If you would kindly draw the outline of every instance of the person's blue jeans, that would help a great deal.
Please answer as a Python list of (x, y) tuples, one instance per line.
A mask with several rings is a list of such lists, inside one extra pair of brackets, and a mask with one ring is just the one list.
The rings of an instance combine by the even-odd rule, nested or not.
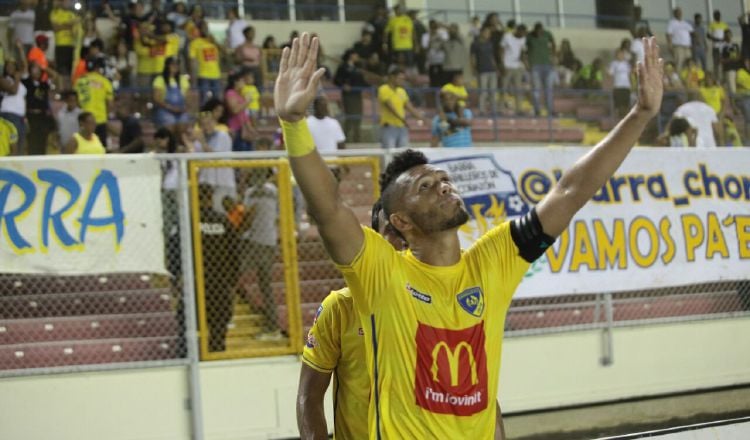
[(407, 127), (401, 127), (389, 126), (381, 126), (381, 146), (384, 148), (398, 148), (407, 147), (409, 142), (409, 133)]
[(534, 65), (531, 70), (532, 76), (534, 113), (538, 116), (540, 115), (540, 103), (542, 90), (544, 90), (546, 105), (548, 114), (552, 115), (553, 107), (553, 87), (556, 73), (554, 67), (551, 65), (544, 64), (542, 65)]
[(198, 86), (200, 97), (201, 106), (210, 98), (213, 97), (220, 99), (222, 98), (221, 82), (220, 79), (210, 79), (198, 78)]

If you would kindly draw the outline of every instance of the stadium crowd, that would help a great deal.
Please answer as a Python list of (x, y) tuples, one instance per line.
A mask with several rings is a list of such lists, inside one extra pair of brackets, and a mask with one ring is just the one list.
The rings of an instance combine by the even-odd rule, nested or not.
[[(173, 3), (168, 11), (159, 0), (129, 2), (123, 11), (114, 11), (107, 2), (89, 11), (68, 0), (20, 0), (8, 19), (8, 46), (2, 50), (0, 88), (0, 156), (57, 153), (134, 153), (158, 149), (158, 145), (171, 145), (177, 151), (245, 151), (282, 146), (280, 132), (258, 130), (258, 125), (274, 119), (271, 90), (281, 50), (298, 34), (293, 32), (288, 42), (278, 43), (275, 35), (267, 35), (259, 46), (253, 24), (231, 7), (225, 12), (228, 23), (224, 39), (212, 35), (202, 4)], [(362, 142), (364, 92), (377, 87), (379, 136), (384, 147), (408, 146), (410, 126), (430, 127), (433, 146), (457, 147), (472, 146), (472, 117), (558, 116), (554, 103), (555, 89), (611, 90), (615, 118), (624, 115), (634, 97), (634, 64), (644, 56), (640, 38), (653, 34), (637, 5), (629, 21), (632, 35), (611, 51), (611, 59), (580, 60), (574, 52), (575, 43), (563, 38), (560, 42), (540, 22), (528, 26), (511, 19), (504, 23), (496, 12), (472, 20), (465, 35), (457, 23), (422, 22), (417, 11), (398, 5), (391, 11), (378, 6), (354, 44), (340, 56), (319, 55), (319, 64), (326, 67), (325, 88), (340, 88), (340, 112), (332, 112), (324, 100), (310, 118), (317, 141), (334, 150), (350, 142)], [(718, 9), (707, 23), (697, 12), (689, 22), (677, 7), (667, 27), (664, 121), (674, 120), (655, 141), (658, 145), (740, 146), (750, 110), (750, 16), (739, 17), (742, 41), (738, 43)], [(97, 28), (97, 20), (109, 20), (117, 32), (105, 41)], [(427, 87), (439, 93), (421, 93)]]

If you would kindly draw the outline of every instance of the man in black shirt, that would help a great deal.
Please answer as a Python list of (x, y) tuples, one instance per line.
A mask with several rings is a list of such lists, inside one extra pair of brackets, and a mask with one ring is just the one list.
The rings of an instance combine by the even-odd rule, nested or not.
[(43, 79), (43, 72), (39, 65), (33, 62), (29, 66), (30, 75), (22, 81), (27, 90), (26, 99), (26, 115), (29, 127), (28, 136), (28, 149), (30, 155), (44, 155), (46, 152), (48, 134), (54, 129), (54, 119), (52, 118), (49, 101), (50, 85), (46, 79)]
[(214, 210), (212, 206), (213, 194), (213, 187), (202, 183), (199, 187), (200, 199), (200, 225), (202, 254), (203, 258), (202, 262), (206, 316), (208, 327), (208, 340), (209, 352), (226, 351), (226, 341), (227, 325), (232, 320), (233, 310), (234, 287), (238, 276), (238, 261), (236, 248), (238, 240), (237, 232), (226, 216)]
[(360, 142), (361, 135), (360, 132), (362, 116), (362, 88), (368, 86), (364, 79), (361, 69), (358, 67), (359, 57), (358, 53), (353, 50), (348, 50), (343, 56), (343, 62), (339, 66), (334, 77), (334, 83), (342, 89), (342, 102), (345, 116), (344, 125), (344, 131), (347, 139), (351, 142)]
[(128, 99), (120, 99), (117, 106), (116, 116), (121, 123), (121, 127), (119, 135), (119, 144), (118, 153), (143, 153), (145, 150), (145, 145), (142, 134), (142, 128), (140, 123), (140, 119), (133, 115), (132, 102)]

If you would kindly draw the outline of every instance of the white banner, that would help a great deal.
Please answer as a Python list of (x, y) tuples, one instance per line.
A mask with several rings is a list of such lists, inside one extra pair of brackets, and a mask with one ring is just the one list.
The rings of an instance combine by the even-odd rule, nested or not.
[(134, 272), (165, 273), (161, 199), (161, 174), (158, 160), (145, 156), (58, 156), (38, 158), (11, 158), (0, 160), (0, 272), (11, 273), (81, 274), (115, 272)]
[[(550, 250), (531, 267), (517, 293), (518, 297), (610, 292), (750, 278), (750, 149), (652, 149), (635, 149), (616, 173), (591, 201), (576, 215), (568, 229)], [(476, 149), (434, 149), (424, 150), (431, 160), (449, 171), (464, 199), (473, 219), (459, 231), (464, 248), (490, 228), (510, 217), (524, 214), (543, 197), (566, 170), (589, 149), (575, 148), (508, 148), (488, 150)]]

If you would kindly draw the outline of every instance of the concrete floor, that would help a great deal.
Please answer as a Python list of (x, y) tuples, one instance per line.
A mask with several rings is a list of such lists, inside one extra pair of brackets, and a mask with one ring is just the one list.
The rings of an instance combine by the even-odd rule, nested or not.
[(750, 416), (750, 385), (742, 387), (715, 391), (606, 404), (599, 404), (591, 406), (514, 415), (509, 413), (504, 418), (508, 440), (579, 440), (646, 431), (746, 416)]

